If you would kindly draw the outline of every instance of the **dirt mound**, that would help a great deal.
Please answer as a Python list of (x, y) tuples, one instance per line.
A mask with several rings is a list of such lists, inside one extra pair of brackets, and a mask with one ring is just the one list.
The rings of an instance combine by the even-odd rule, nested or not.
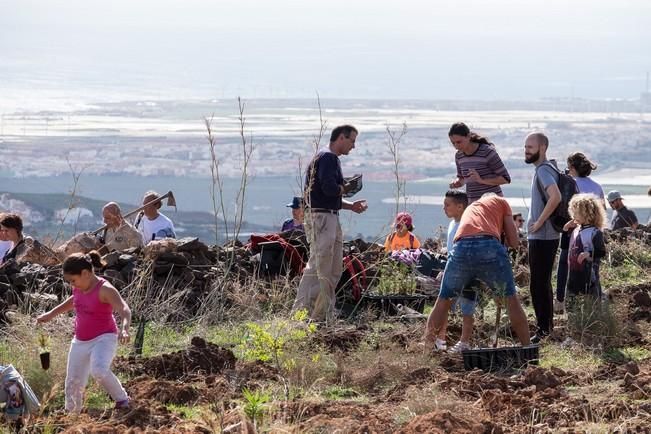
[(150, 358), (138, 358), (132, 355), (125, 359), (116, 359), (116, 368), (133, 376), (146, 375), (161, 379), (178, 380), (185, 378), (193, 374), (215, 374), (234, 367), (236, 360), (234, 354), (229, 350), (210, 343), (199, 337), (193, 337), (189, 349)]
[(366, 329), (361, 329), (354, 327), (332, 328), (324, 328), (319, 330), (315, 333), (314, 338), (316, 341), (321, 343), (327, 348), (331, 350), (339, 350), (346, 351), (356, 347), (363, 339), (366, 333)]
[(147, 377), (138, 377), (127, 384), (127, 388), (132, 399), (138, 400), (147, 399), (151, 399), (164, 404), (174, 404), (183, 405), (197, 402), (201, 395), (201, 391), (196, 387), (190, 384), (174, 382), (166, 380), (158, 380)]
[(479, 418), (475, 415), (471, 418), (463, 418), (459, 413), (455, 414), (449, 411), (435, 411), (415, 417), (397, 433), (403, 434), (432, 433), (448, 434), (446, 433), (471, 434), (488, 433), (499, 434), (503, 432), (501, 428), (486, 418)]
[(390, 433), (395, 432), (395, 421), (390, 408), (377, 404), (370, 405), (344, 401), (321, 403), (315, 403), (303, 401), (286, 402), (281, 406), (281, 410), (278, 414), (279, 418), (285, 415), (300, 415), (301, 421), (290, 421), (296, 423), (296, 432), (325, 432), (360, 433)]
[(524, 380), (526, 384), (535, 386), (537, 391), (544, 390), (550, 388), (555, 388), (561, 385), (561, 381), (550, 371), (542, 368), (536, 367), (530, 367), (526, 370)]
[(75, 433), (105, 434), (114, 433), (156, 433), (169, 434), (176, 433), (180, 434), (191, 433), (211, 433), (209, 429), (191, 421), (185, 421), (168, 410), (164, 406), (154, 405), (150, 402), (139, 402), (133, 401), (130, 409), (108, 412), (94, 412), (73, 417), (66, 415), (52, 416), (48, 421), (49, 425), (57, 427), (57, 432), (70, 434)]

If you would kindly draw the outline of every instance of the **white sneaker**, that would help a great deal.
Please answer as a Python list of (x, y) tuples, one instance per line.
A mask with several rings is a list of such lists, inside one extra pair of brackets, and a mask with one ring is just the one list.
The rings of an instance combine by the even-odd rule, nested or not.
[(445, 340), (438, 338), (437, 338), (435, 342), (435, 350), (438, 351), (447, 351), (447, 345)]
[(554, 309), (554, 313), (559, 314), (561, 314), (565, 313), (565, 303), (563, 300), (562, 302), (555, 299), (553, 309)]
[(470, 344), (469, 344), (465, 342), (459, 341), (449, 350), (450, 352), (459, 353), (466, 350), (470, 350), (471, 348)]

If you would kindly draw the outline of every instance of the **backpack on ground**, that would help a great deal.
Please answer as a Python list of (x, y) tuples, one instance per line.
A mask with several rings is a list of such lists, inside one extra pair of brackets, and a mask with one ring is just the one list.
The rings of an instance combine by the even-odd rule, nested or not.
[[(552, 164), (548, 162), (540, 164), (550, 166), (558, 175), (558, 180), (557, 185), (561, 196), (561, 200), (559, 204), (549, 217), (550, 222), (555, 231), (562, 232), (565, 224), (572, 219), (569, 214), (569, 202), (574, 195), (580, 193), (576, 182), (573, 177), (559, 170)], [(546, 194), (540, 183), (539, 179), (537, 177), (537, 186), (546, 205)]]

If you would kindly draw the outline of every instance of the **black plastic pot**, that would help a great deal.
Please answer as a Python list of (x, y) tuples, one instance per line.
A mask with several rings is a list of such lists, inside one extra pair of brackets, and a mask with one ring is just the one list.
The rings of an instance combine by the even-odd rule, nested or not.
[(39, 354), (40, 358), (41, 366), (43, 370), (48, 370), (50, 366), (50, 352), (44, 352)]
[(528, 364), (538, 364), (539, 356), (539, 345), (532, 345), (524, 347), (485, 348), (473, 350), (466, 350), (462, 352), (465, 370), (471, 370), (477, 368), (487, 372), (521, 368)]
[(428, 296), (424, 295), (365, 295), (362, 296), (362, 306), (374, 308), (388, 315), (398, 315), (397, 306), (400, 305), (413, 309), (420, 313), (423, 313)]

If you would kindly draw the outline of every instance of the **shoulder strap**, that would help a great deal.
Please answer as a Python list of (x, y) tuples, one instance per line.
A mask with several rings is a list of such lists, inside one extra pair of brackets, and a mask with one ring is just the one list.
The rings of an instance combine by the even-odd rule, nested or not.
[(540, 183), (540, 178), (536, 175), (538, 175), (538, 170), (544, 165), (551, 167), (557, 174), (558, 178), (557, 182), (561, 181), (560, 180), (561, 172), (552, 164), (548, 161), (545, 161), (538, 166), (535, 171), (536, 180), (536, 184), (539, 191), (545, 204), (547, 203), (547, 199), (546, 196), (545, 191)]
[(410, 249), (414, 249), (414, 242), (415, 238), (413, 234), (411, 233), (409, 233), (409, 235)]

